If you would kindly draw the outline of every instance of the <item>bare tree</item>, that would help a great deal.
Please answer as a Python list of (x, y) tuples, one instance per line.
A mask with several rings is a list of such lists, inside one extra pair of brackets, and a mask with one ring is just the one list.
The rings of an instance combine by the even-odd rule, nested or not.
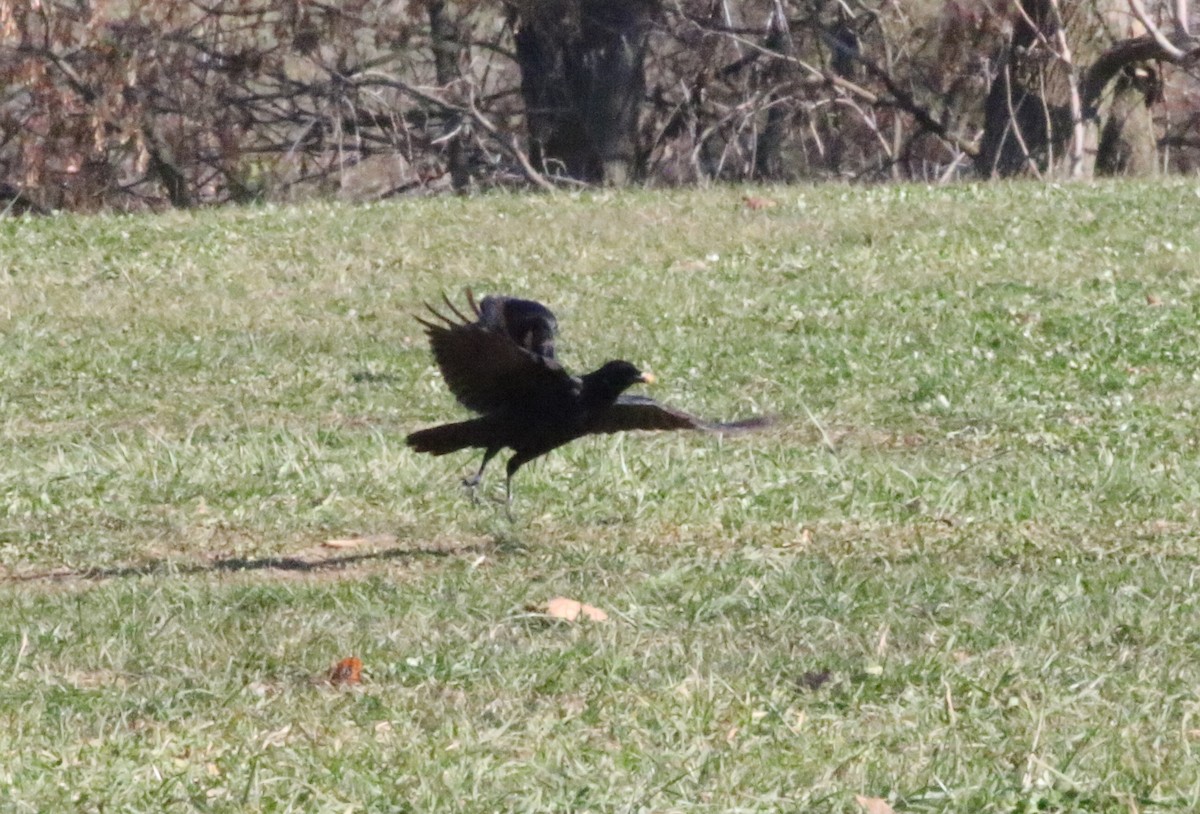
[(510, 9), (516, 30), (515, 39), (531, 154), (539, 170), (593, 183), (625, 184), (636, 175), (638, 116), (645, 91), (644, 65), (650, 23), (658, 10), (657, 0), (538, 0), (529, 2), (511, 2)]
[(1200, 93), (1190, 0), (619, 0), (409, 0), (346, 0), (336, 4), (270, 0), (40, 0), (36, 3), (0, 3), (0, 212), (188, 206), (323, 194), (360, 198), (499, 185), (552, 189), (559, 185), (816, 179), (947, 181), (964, 175), (1053, 177), (1200, 168)]
[[(1187, 26), (1191, 14), (1186, 0), (1172, 3), (1172, 32), (1164, 33), (1146, 12), (1140, 0), (1098, 0), (1060, 5), (1060, 0), (1019, 0), (1013, 36), (1003, 51), (987, 101), (979, 171), (985, 175), (1011, 175), (1029, 170), (1044, 171), (1066, 151), (1074, 176), (1121, 170), (1127, 160), (1128, 144), (1122, 140), (1131, 112), (1154, 104), (1162, 99), (1162, 62), (1190, 68), (1200, 51)], [(1072, 33), (1081, 46), (1073, 53), (1069, 43)], [(1081, 56), (1091, 58), (1085, 65), (1078, 64)]]

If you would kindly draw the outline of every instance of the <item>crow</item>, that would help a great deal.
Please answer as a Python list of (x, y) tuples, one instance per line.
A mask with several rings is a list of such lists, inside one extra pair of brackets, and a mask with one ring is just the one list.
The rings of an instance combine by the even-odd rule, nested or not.
[(506, 509), (511, 519), (512, 478), (522, 465), (580, 437), (631, 430), (699, 430), (725, 433), (754, 429), (769, 423), (762, 417), (733, 422), (710, 422), (643, 396), (623, 394), (633, 384), (654, 382), (654, 377), (625, 360), (608, 361), (595, 371), (577, 377), (569, 374), (553, 356), (553, 337), (557, 323), (549, 309), (537, 302), (504, 297), (486, 297), (478, 306), (468, 290), (467, 298), (476, 319), (466, 316), (443, 295), (450, 317), (427, 305), (435, 320), (416, 317), (426, 330), (434, 356), (446, 384), (459, 403), (480, 417), (409, 433), (405, 443), (416, 451), (440, 456), (470, 447), (485, 450), (479, 470), (463, 482), (472, 491), (479, 485), (488, 462), (504, 448), (514, 450), (506, 465)]

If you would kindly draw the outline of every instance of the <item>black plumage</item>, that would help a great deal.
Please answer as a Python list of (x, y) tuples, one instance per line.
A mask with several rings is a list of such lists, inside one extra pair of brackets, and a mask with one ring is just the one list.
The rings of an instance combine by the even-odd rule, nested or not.
[(760, 418), (728, 423), (710, 422), (645, 397), (623, 394), (632, 385), (654, 379), (626, 360), (609, 361), (593, 372), (575, 378), (554, 359), (553, 338), (558, 325), (551, 311), (537, 302), (504, 297), (487, 297), (478, 305), (468, 291), (468, 301), (475, 318), (465, 315), (443, 297), (452, 317), (428, 307), (437, 321), (417, 317), (426, 330), (437, 364), (450, 391), (460, 403), (480, 417), (412, 432), (405, 441), (414, 451), (442, 455), (468, 448), (484, 448), (484, 457), (477, 473), (463, 482), (470, 488), (479, 484), (488, 461), (506, 447), (515, 452), (507, 462), (506, 496), (510, 505), (512, 477), (523, 464), (584, 435), (634, 430), (701, 430), (715, 432), (734, 432), (761, 427), (767, 422)]
[(485, 296), (477, 306), (469, 289), (467, 293), (469, 303), (476, 314), (478, 323), (488, 330), (506, 334), (520, 346), (540, 356), (550, 359), (555, 359), (554, 339), (557, 333), (557, 320), (551, 311), (543, 305), (535, 301), (495, 295)]

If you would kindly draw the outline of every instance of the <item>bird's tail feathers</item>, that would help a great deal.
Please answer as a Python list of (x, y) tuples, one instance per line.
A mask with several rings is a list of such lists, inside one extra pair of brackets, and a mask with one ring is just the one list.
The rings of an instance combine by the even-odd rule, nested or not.
[(473, 447), (488, 448), (491, 443), (489, 431), (484, 419), (478, 418), (465, 421), (437, 426), (410, 433), (406, 439), (406, 444), (417, 452), (428, 453), (435, 455), (442, 455)]

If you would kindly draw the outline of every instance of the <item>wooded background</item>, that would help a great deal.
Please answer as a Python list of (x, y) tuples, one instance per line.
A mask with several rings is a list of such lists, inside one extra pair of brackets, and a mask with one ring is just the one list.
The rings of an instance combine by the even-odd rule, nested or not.
[(659, 186), (721, 181), (914, 180), (932, 182), (1025, 175), (1047, 178), (1193, 172), (1200, 158), (1200, 87), (1189, 0), (463, 0), (346, 0), (336, 3), (258, 0), (0, 0), (0, 210), (11, 212), (161, 208), (327, 195), (364, 199), (440, 190), (640, 183)]

